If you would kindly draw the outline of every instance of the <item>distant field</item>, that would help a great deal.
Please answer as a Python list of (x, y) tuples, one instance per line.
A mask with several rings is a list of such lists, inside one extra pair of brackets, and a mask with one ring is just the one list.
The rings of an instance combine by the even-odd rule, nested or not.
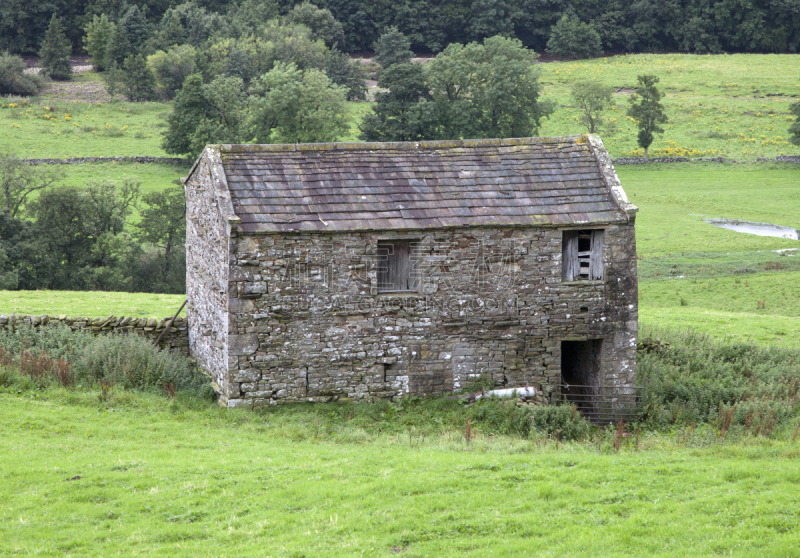
[(714, 227), (701, 219), (713, 217), (724, 217), (785, 225), (800, 229), (800, 168), (794, 165), (769, 163), (726, 165), (707, 163), (659, 164), (644, 166), (617, 166), (618, 175), (629, 197), (641, 209), (636, 222), (640, 285), (640, 319), (645, 324), (683, 328), (692, 327), (717, 336), (773, 343), (800, 344), (800, 241), (744, 234)]
[(173, 315), (185, 299), (184, 295), (87, 291), (0, 291), (0, 314), (10, 314), (59, 315), (63, 314), (76, 317), (105, 317), (111, 315), (137, 317), (150, 317), (161, 318)]
[(174, 181), (186, 176), (190, 166), (168, 164), (134, 163), (113, 163), (86, 163), (70, 165), (60, 165), (55, 167), (64, 173), (63, 185), (81, 186), (90, 180), (106, 179), (119, 182), (127, 178), (131, 178), (141, 182), (142, 193), (161, 190), (172, 185)]
[(737, 160), (753, 160), (757, 158), (800, 153), (800, 149), (788, 143), (787, 129), (792, 120), (788, 112), (788, 105), (800, 96), (800, 55), (767, 55), (739, 54), (735, 55), (641, 54), (571, 62), (557, 62), (539, 65), (546, 96), (556, 99), (560, 106), (551, 119), (545, 121), (540, 133), (544, 136), (586, 132), (577, 120), (578, 111), (570, 106), (569, 86), (574, 80), (587, 79), (598, 80), (618, 90), (615, 96), (618, 107), (607, 116), (616, 120), (617, 133), (601, 132), (604, 141), (613, 157), (643, 155), (636, 143), (636, 126), (625, 114), (628, 96), (637, 83), (637, 75), (654, 74), (660, 77), (660, 86), (668, 93), (662, 101), (670, 120), (664, 127), (665, 133), (658, 136), (651, 148), (650, 156), (679, 156), (698, 157), (721, 156)]
[[(722, 55), (645, 54), (618, 56), (570, 62), (555, 62), (539, 65), (544, 98), (550, 98), (559, 104), (554, 115), (543, 122), (539, 135), (554, 136), (586, 132), (577, 120), (578, 111), (570, 106), (569, 87), (576, 79), (595, 79), (616, 88), (617, 108), (607, 116), (616, 120), (617, 132), (602, 130), (600, 134), (613, 157), (640, 155), (635, 139), (635, 124), (625, 116), (628, 95), (636, 85), (636, 75), (649, 73), (658, 75), (667, 94), (664, 103), (670, 119), (665, 134), (658, 136), (651, 149), (652, 156), (720, 156), (740, 160), (800, 153), (797, 147), (788, 144), (787, 129), (791, 121), (787, 106), (800, 96), (800, 55), (768, 55), (748, 54)], [(47, 96), (32, 99), (32, 106), (22, 106), (19, 98), (0, 98), (0, 152), (15, 151), (22, 157), (37, 157), (139, 155), (164, 156), (159, 141), (172, 105), (165, 103), (133, 103), (121, 102), (97, 104), (60, 101)], [(355, 141), (358, 137), (358, 125), (371, 103), (348, 103), (352, 125), (341, 141)], [(78, 85), (86, 81), (97, 82), (100, 78), (95, 72), (80, 75)]]
[(170, 111), (170, 105), (162, 103), (132, 103), (124, 102), (93, 104), (34, 97), (26, 103), (24, 98), (0, 98), (0, 153), (13, 152), (22, 158), (49, 158), (83, 156), (168, 156), (160, 146), (162, 132), (166, 126), (166, 117)]

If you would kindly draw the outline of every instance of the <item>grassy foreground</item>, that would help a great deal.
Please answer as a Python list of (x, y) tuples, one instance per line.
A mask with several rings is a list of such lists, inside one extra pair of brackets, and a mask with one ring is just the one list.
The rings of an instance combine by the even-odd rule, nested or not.
[(0, 446), (1, 553), (5, 555), (78, 556), (141, 555), (170, 556), (389, 556), (402, 551), (405, 556), (610, 556), (651, 555), (797, 556), (800, 543), (798, 441), (754, 438), (720, 445), (712, 432), (689, 431), (670, 436), (643, 434), (637, 451), (632, 440), (619, 452), (587, 443), (567, 445), (489, 436), (482, 432), (468, 445), (460, 432), (426, 438), (409, 434), (372, 434), (341, 423), (293, 424), (286, 413), (231, 412), (183, 399), (172, 402), (154, 395), (119, 392), (109, 404), (99, 406), (96, 393), (51, 390), (35, 397), (30, 393), (0, 394), (4, 410)]

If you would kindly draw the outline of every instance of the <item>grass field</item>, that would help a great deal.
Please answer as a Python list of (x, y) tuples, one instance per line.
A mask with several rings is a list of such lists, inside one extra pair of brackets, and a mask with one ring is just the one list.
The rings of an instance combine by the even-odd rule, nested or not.
[[(558, 106), (553, 116), (543, 122), (539, 135), (552, 136), (586, 132), (577, 120), (578, 111), (570, 106), (569, 89), (571, 82), (580, 79), (595, 79), (616, 88), (617, 109), (607, 115), (616, 122), (617, 132), (601, 131), (612, 157), (642, 155), (635, 143), (635, 124), (625, 116), (628, 94), (636, 85), (636, 75), (648, 73), (658, 75), (667, 94), (664, 104), (670, 120), (663, 135), (658, 136), (651, 149), (652, 156), (718, 156), (749, 161), (757, 158), (799, 153), (798, 147), (788, 144), (787, 129), (791, 122), (787, 106), (800, 96), (800, 55), (716, 55), (648, 54), (618, 56), (570, 62), (554, 62), (540, 65), (543, 97), (554, 100)], [(0, 98), (0, 128), (5, 132), (0, 138), (0, 152), (16, 152), (22, 157), (37, 157), (139, 155), (164, 156), (159, 140), (171, 105), (162, 103), (96, 103), (66, 102), (44, 96), (25, 103), (19, 98)], [(343, 141), (357, 141), (359, 123), (370, 103), (349, 103), (351, 126)], [(85, 81), (99, 81), (97, 74), (89, 72), (78, 76), (78, 85)]]
[(693, 429), (669, 435), (643, 433), (637, 450), (631, 437), (618, 454), (607, 444), (555, 444), (538, 437), (527, 441), (481, 433), (468, 445), (459, 431), (425, 437), (415, 433), (383, 433), (320, 417), (297, 420), (288, 409), (261, 413), (228, 411), (154, 395), (117, 392), (109, 403), (100, 405), (96, 393), (50, 390), (42, 393), (0, 393), (4, 410), (0, 443), (1, 554), (52, 556), (395, 556), (656, 556), (797, 556), (800, 539), (797, 462), (800, 445), (789, 436), (776, 439), (750, 438), (724, 443), (711, 430)]
[[(0, 313), (8, 314), (59, 315), (63, 314), (76, 317), (105, 317), (111, 315), (120, 316), (161, 318), (174, 315), (186, 296), (164, 294), (85, 291), (38, 291), (0, 291)], [(181, 315), (185, 316), (185, 309)]]
[(682, 328), (692, 327), (716, 336), (770, 343), (799, 344), (800, 338), (800, 241), (744, 234), (715, 227), (705, 222), (703, 218), (722, 217), (778, 224), (800, 228), (800, 169), (793, 165), (772, 163), (723, 165), (710, 163), (687, 164), (659, 164), (644, 166), (617, 166), (618, 175), (632, 202), (641, 208), (636, 222), (640, 285), (640, 319), (645, 324)]
[(617, 126), (617, 133), (600, 132), (612, 157), (639, 156), (644, 154), (636, 144), (636, 126), (626, 115), (628, 96), (637, 83), (636, 75), (653, 74), (660, 77), (660, 87), (667, 92), (662, 102), (669, 118), (664, 135), (658, 135), (650, 151), (651, 156), (724, 157), (742, 161), (800, 153), (797, 146), (789, 145), (787, 129), (792, 121), (788, 111), (789, 104), (800, 97), (800, 55), (763, 55), (741, 54), (733, 55), (641, 54), (568, 62), (556, 62), (540, 65), (545, 97), (553, 98), (560, 105), (553, 116), (544, 122), (540, 133), (544, 136), (586, 132), (577, 120), (579, 112), (570, 106), (569, 88), (572, 81), (588, 79), (599, 81), (616, 89), (615, 100), (618, 108), (608, 114)]
[(139, 181), (143, 193), (162, 190), (173, 185), (173, 181), (185, 177), (190, 167), (181, 165), (164, 164), (113, 162), (105, 163), (86, 163), (70, 165), (61, 165), (57, 167), (64, 173), (63, 185), (82, 186), (91, 180), (106, 179), (120, 183), (124, 179), (130, 178)]

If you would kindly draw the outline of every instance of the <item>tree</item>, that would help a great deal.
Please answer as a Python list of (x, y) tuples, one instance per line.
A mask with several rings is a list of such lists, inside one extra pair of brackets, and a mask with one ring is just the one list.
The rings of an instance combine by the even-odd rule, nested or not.
[(304, 25), (308, 27), (312, 32), (311, 37), (313, 40), (322, 39), (328, 48), (344, 48), (344, 32), (342, 24), (335, 19), (330, 10), (323, 8), (319, 8), (307, 0), (303, 2), (295, 6), (287, 15), (287, 20), (292, 23)]
[(51, 19), (50, 24), (39, 52), (41, 68), (43, 74), (57, 80), (62, 80), (69, 79), (72, 74), (72, 69), (70, 59), (72, 47), (70, 41), (67, 39), (62, 22), (54, 13)]
[(796, 145), (800, 145), (800, 101), (790, 104), (790, 112), (794, 115), (795, 119), (789, 128), (789, 132), (790, 136), (789, 140), (792, 144)]
[(582, 22), (576, 16), (570, 17), (565, 14), (552, 28), (550, 37), (547, 43), (547, 52), (561, 56), (571, 56), (584, 58), (602, 54), (602, 45), (600, 35), (591, 24)]
[(25, 74), (26, 65), (21, 57), (4, 52), (0, 54), (0, 95), (23, 95), (28, 96), (36, 94), (42, 86), (42, 80), (37, 74)]
[(300, 70), (292, 64), (278, 63), (271, 71), (256, 79), (250, 89), (251, 95), (249, 101), (252, 116), (249, 120), (249, 136), (262, 143), (302, 143), (334, 141), (347, 131), (346, 89), (332, 83), (324, 73), (316, 69)]
[(110, 96), (112, 103), (115, 102), (115, 97), (119, 94), (124, 72), (119, 67), (115, 65), (107, 69), (102, 75), (104, 81), (106, 86), (106, 93)]
[(612, 105), (613, 101), (612, 96), (613, 88), (594, 81), (579, 81), (574, 83), (571, 89), (571, 97), (573, 102), (581, 111), (580, 121), (585, 125), (590, 133), (594, 134), (596, 130), (603, 120), (603, 116)]
[(387, 69), (394, 64), (403, 64), (409, 62), (413, 56), (413, 52), (410, 49), (411, 44), (408, 38), (395, 27), (389, 27), (379, 38), (375, 46), (376, 55), (375, 59), (380, 65), (383, 70)]
[(641, 75), (637, 77), (639, 85), (629, 99), (630, 106), (627, 114), (636, 121), (639, 129), (637, 144), (644, 149), (645, 162), (648, 158), (648, 150), (653, 141), (655, 133), (661, 133), (665, 131), (658, 125), (669, 121), (660, 102), (663, 94), (655, 85), (660, 81), (656, 75)]
[[(536, 53), (525, 48), (519, 40), (496, 36), (485, 39), (484, 44), (472, 43), (465, 46), (461, 55), (471, 71), (461, 82), (470, 104), (474, 121), (464, 132), (463, 137), (484, 138), (527, 137), (537, 133), (541, 120), (552, 112), (552, 105), (539, 101), (540, 87), (535, 63), (538, 58)], [(434, 67), (430, 67), (429, 75), (434, 72)], [(439, 56), (445, 55), (446, 49)]]
[(516, 2), (504, 0), (474, 0), (471, 5), (471, 13), (469, 19), (472, 38), (481, 40), (487, 37), (498, 35), (513, 37), (514, 33), (514, 22), (516, 14), (514, 9)]
[(148, 243), (163, 250), (162, 281), (166, 281), (169, 275), (170, 267), (173, 262), (176, 249), (185, 243), (186, 215), (185, 195), (183, 187), (171, 188), (165, 191), (153, 192), (143, 195), (142, 200), (145, 206), (140, 210), (141, 219), (137, 226), (136, 239), (143, 243)]
[(124, 63), (122, 81), (124, 85), (126, 94), (129, 100), (133, 102), (154, 100), (156, 97), (156, 86), (155, 77), (141, 54), (127, 57)]
[(376, 94), (372, 112), (365, 116), (360, 127), (360, 139), (367, 141), (414, 141), (420, 139), (429, 139), (422, 137), (418, 118), (417, 105), (423, 100), (430, 98), (429, 89), (425, 81), (425, 72), (421, 64), (408, 62), (393, 65), (382, 71), (378, 83), (379, 88), (388, 89), (387, 93), (380, 91)]
[(1, 210), (13, 218), (22, 212), (28, 199), (31, 194), (45, 190), (62, 179), (62, 175), (59, 171), (40, 168), (24, 163), (14, 154), (5, 154), (0, 157), (0, 196)]
[(210, 13), (196, 2), (185, 2), (165, 11), (157, 30), (149, 44), (153, 50), (166, 50), (177, 44), (189, 44), (199, 49), (207, 46), (209, 41), (216, 37), (229, 36), (228, 25), (224, 17), (217, 13)]
[(207, 103), (203, 95), (203, 82), (201, 74), (192, 74), (185, 79), (182, 89), (176, 95), (173, 105), (172, 111), (167, 118), (168, 128), (162, 140), (162, 147), (167, 153), (180, 155), (195, 156), (204, 148), (205, 144), (199, 145), (195, 140), (195, 133), (210, 116)]
[(104, 68), (121, 67), (125, 59), (132, 54), (132, 48), (128, 39), (121, 25), (112, 24), (113, 28), (110, 33), (105, 52), (105, 57)]
[(259, 27), (274, 18), (278, 17), (280, 7), (277, 0), (243, 0), (240, 5), (231, 4), (228, 14), (228, 20), (230, 27), (232, 36), (239, 37), (250, 35), (256, 32)]
[(156, 77), (159, 85), (168, 98), (173, 98), (180, 89), (188, 76), (196, 72), (195, 58), (196, 54), (196, 49), (190, 45), (181, 45), (170, 48), (167, 52), (159, 50), (154, 54), (147, 57), (148, 67), (152, 70)]
[(245, 139), (242, 134), (248, 114), (258, 110), (252, 105), (248, 107), (248, 100), (242, 79), (238, 77), (227, 77), (221, 76), (202, 87), (202, 94), (206, 104), (208, 117), (194, 134), (196, 145), (202, 144), (201, 149), (208, 143), (243, 143)]
[(522, 46), (518, 40), (497, 36), (486, 39), (483, 43), (471, 43), (467, 45), (451, 44), (431, 62), (415, 70), (411, 64), (402, 65), (402, 72), (391, 72), (380, 86), (390, 88), (389, 93), (377, 93), (374, 114), (365, 118), (362, 130), (365, 139), (401, 141), (401, 140), (527, 137), (536, 133), (542, 119), (552, 111), (551, 104), (539, 101), (540, 87), (535, 63), (537, 55)]
[(347, 89), (347, 101), (361, 101), (365, 100), (368, 89), (366, 81), (367, 74), (361, 63), (352, 59), (346, 54), (341, 52), (336, 49), (332, 49), (327, 56), (324, 71), (333, 83), (343, 86)]
[(90, 57), (91, 62), (97, 71), (102, 71), (106, 69), (107, 53), (109, 42), (114, 31), (114, 24), (110, 21), (105, 13), (99, 16), (95, 15), (90, 23), (86, 25), (85, 30), (86, 34), (83, 40), (84, 46)]
[(144, 15), (137, 5), (132, 5), (126, 12), (120, 21), (120, 25), (131, 46), (134, 53), (141, 53), (149, 36), (149, 29)]

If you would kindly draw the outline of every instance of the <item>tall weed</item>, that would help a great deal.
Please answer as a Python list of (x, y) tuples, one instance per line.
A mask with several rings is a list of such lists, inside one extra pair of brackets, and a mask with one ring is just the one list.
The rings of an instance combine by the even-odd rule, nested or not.
[(110, 334), (96, 337), (82, 350), (75, 364), (77, 379), (91, 383), (108, 381), (125, 388), (155, 388), (162, 389), (163, 384), (173, 384), (176, 390), (195, 389), (208, 382), (208, 378), (204, 375), (184, 356), (161, 350), (148, 339), (134, 335)]
[(656, 350), (638, 355), (638, 376), (647, 386), (646, 400), (647, 422), (653, 426), (662, 426), (673, 423), (682, 424), (705, 423), (716, 424), (722, 434), (737, 424), (754, 435), (769, 435), (796, 412), (800, 387), (800, 350), (714, 340), (707, 336), (690, 331), (658, 331), (657, 336), (668, 342)]

